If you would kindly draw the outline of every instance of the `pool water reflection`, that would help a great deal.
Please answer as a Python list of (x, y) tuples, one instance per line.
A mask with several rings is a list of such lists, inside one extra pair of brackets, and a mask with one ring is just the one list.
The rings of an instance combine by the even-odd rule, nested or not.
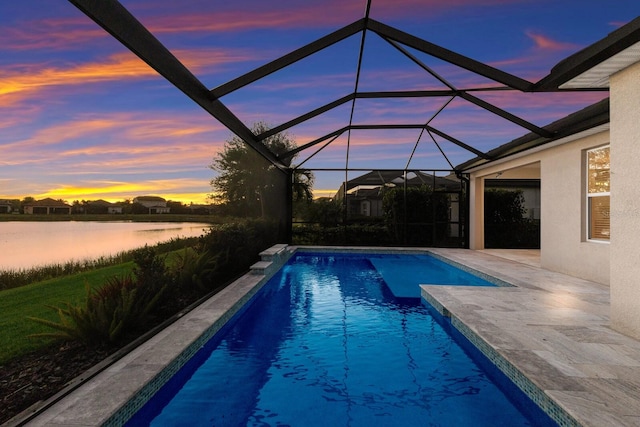
[(513, 402), (492, 379), (438, 322), (429, 309), (417, 300), (395, 299), (369, 260), (361, 256), (308, 256), (296, 254), (282, 270), (274, 276), (246, 309), (226, 326), (132, 419), (128, 425), (211, 425), (222, 426), (259, 425), (342, 426), (400, 425), (517, 426), (554, 424), (536, 407), (522, 411), (522, 401)]

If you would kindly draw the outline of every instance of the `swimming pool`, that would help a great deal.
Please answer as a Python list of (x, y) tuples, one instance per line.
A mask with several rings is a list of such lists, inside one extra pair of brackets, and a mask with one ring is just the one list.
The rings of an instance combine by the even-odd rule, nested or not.
[(376, 261), (362, 254), (329, 254), (297, 253), (219, 333), (212, 339), (130, 420), (129, 425), (368, 425), (554, 425), (552, 421), (494, 369), (461, 337), (447, 333), (446, 321), (419, 300), (395, 297), (374, 265)]

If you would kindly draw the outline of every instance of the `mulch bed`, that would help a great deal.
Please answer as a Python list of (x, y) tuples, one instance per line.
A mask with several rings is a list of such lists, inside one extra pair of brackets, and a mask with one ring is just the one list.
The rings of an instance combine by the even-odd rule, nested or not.
[(34, 404), (47, 399), (63, 389), (67, 383), (107, 357), (114, 350), (89, 348), (78, 342), (59, 343), (15, 359), (0, 367), (0, 424), (5, 422), (24, 411)]

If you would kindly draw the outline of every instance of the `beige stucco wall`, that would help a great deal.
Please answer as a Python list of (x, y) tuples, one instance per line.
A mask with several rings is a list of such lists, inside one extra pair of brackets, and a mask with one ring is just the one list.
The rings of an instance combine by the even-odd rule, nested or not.
[(484, 240), (483, 229), (483, 207), (481, 195), (484, 189), (481, 180), (495, 178), (497, 173), (502, 172), (501, 178), (535, 178), (536, 169), (541, 182), (541, 266), (545, 268), (605, 284), (609, 284), (609, 258), (610, 244), (586, 241), (584, 201), (583, 154), (585, 150), (609, 143), (609, 132), (600, 133), (569, 142), (506, 162), (488, 167), (471, 174), (471, 204), (470, 245), (471, 249), (482, 249)]
[(610, 284), (610, 243), (588, 241), (586, 230), (586, 187), (584, 174), (585, 150), (610, 143), (608, 131), (598, 134), (565, 144), (543, 153), (542, 168), (541, 216), (542, 220), (541, 235), (541, 265), (545, 268), (605, 284)]
[(640, 168), (638, 162), (640, 155), (640, 62), (612, 75), (610, 79), (611, 162), (611, 223), (612, 227), (611, 246), (611, 316), (612, 326), (616, 329), (640, 339), (640, 180)]

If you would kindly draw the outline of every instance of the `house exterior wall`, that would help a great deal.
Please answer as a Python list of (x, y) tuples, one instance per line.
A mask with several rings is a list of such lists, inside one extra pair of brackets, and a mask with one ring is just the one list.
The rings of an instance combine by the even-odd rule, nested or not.
[(71, 214), (71, 206), (59, 206), (37, 205), (24, 205), (24, 213), (27, 214)]
[(638, 258), (640, 235), (640, 169), (637, 163), (640, 138), (640, 63), (637, 63), (611, 76), (610, 83), (611, 159), (611, 269), (611, 319), (612, 327), (624, 333), (640, 339), (640, 265)]
[(584, 169), (584, 150), (609, 143), (609, 132), (603, 132), (481, 169), (471, 174), (471, 201), (470, 249), (484, 249), (484, 221), (483, 210), (484, 178), (493, 179), (500, 172), (500, 179), (519, 178), (540, 178), (541, 184), (541, 266), (547, 269), (609, 285), (609, 244), (605, 243), (587, 241), (585, 230), (585, 186), (583, 173)]
[(585, 150), (609, 144), (609, 132), (604, 132), (564, 144), (541, 153), (541, 267), (609, 285), (609, 262), (610, 244), (601, 242), (588, 241), (586, 233), (586, 213)]

